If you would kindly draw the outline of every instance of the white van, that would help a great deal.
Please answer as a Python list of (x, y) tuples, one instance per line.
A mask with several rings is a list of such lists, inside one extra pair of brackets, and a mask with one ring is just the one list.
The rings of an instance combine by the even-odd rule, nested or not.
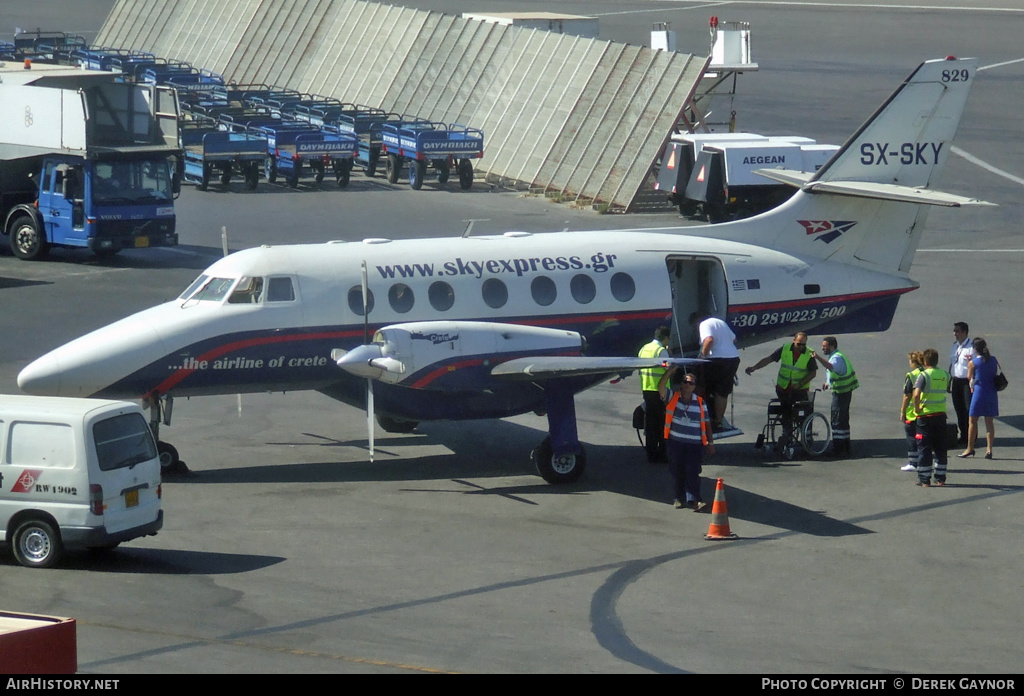
[(58, 562), (65, 548), (111, 549), (123, 541), (156, 533), (162, 526), (160, 463), (156, 444), (141, 408), (134, 403), (93, 399), (0, 395), (0, 540), (9, 542), (19, 563), (28, 567), (49, 567)]

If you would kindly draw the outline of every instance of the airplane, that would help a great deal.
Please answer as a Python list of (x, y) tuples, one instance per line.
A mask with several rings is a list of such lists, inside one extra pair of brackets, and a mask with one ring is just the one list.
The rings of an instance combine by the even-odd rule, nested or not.
[[(577, 436), (574, 395), (612, 377), (663, 362), (632, 357), (662, 323), (671, 325), (670, 354), (693, 354), (699, 341), (688, 319), (692, 312), (707, 312), (727, 320), (742, 348), (802, 331), (837, 334), (884, 331), (889, 327), (901, 296), (919, 287), (909, 274), (929, 206), (992, 205), (932, 189), (946, 162), (977, 67), (977, 60), (949, 58), (923, 62), (817, 173), (767, 168), (760, 173), (798, 188), (787, 203), (753, 218), (699, 227), (531, 234), (523, 232), (439, 239), (385, 239), (258, 247), (236, 252), (212, 264), (175, 300), (144, 310), (57, 348), (26, 366), (17, 377), (21, 390), (34, 394), (144, 399), (155, 434), (169, 422), (174, 397), (309, 389), (366, 410), (387, 431), (408, 432), (420, 421), (500, 418), (533, 411), (548, 415), (548, 437), (530, 453), (540, 475), (551, 484), (575, 481), (585, 470), (586, 453)], [(172, 444), (159, 442), (167, 466), (178, 460)]]

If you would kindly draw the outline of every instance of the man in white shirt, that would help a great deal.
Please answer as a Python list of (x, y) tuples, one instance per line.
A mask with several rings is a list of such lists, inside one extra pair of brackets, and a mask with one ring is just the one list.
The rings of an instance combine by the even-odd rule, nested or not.
[(969, 328), (967, 322), (954, 322), (954, 342), (951, 347), (950, 354), (950, 391), (952, 403), (956, 414), (958, 429), (958, 442), (963, 445), (967, 442), (969, 419), (969, 408), (971, 397), (970, 387), (968, 377), (968, 365), (975, 355), (969, 333)]
[(725, 321), (712, 315), (695, 312), (690, 317), (691, 325), (697, 325), (700, 342), (700, 357), (709, 359), (710, 363), (705, 370), (705, 382), (707, 393), (713, 404), (713, 430), (717, 432), (723, 430), (723, 421), (729, 395), (732, 393), (735, 377), (740, 361), (739, 353), (735, 342), (737, 337)]

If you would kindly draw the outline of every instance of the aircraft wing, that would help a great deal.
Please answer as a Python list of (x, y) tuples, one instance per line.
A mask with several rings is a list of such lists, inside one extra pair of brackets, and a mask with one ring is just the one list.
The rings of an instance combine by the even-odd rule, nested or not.
[(491, 371), (492, 376), (510, 379), (529, 380), (543, 380), (591, 375), (626, 373), (641, 369), (666, 366), (666, 364), (679, 365), (692, 365), (706, 363), (706, 360), (693, 358), (666, 358), (559, 356), (538, 356), (510, 360), (495, 366)]

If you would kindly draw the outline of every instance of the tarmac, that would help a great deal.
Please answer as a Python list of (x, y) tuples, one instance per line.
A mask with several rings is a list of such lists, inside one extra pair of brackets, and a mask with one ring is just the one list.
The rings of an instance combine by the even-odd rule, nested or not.
[[(732, 541), (705, 541), (711, 516), (673, 508), (667, 469), (647, 464), (629, 420), (641, 393), (638, 377), (594, 388), (577, 398), (580, 438), (588, 446), (588, 470), (579, 483), (547, 486), (532, 469), (528, 453), (543, 437), (547, 421), (532, 414), (504, 420), (424, 424), (408, 436), (378, 433), (375, 461), (368, 461), (364, 413), (311, 392), (180, 399), (162, 436), (177, 447), (192, 474), (164, 482), (165, 527), (157, 536), (129, 542), (104, 558), (72, 553), (60, 568), (41, 571), (18, 567), (7, 549), (0, 551), (4, 609), (77, 618), (80, 673), (648, 673), (977, 675), (1020, 672), (1024, 448), (1021, 299), (1024, 252), (1024, 117), (1021, 113), (1024, 13), (1008, 2), (959, 2), (966, 10), (844, 3), (707, 5), (589, 2), (552, 4), (545, 8), (599, 14), (610, 39), (642, 41), (651, 21), (669, 21), (681, 32), (680, 49), (711, 12), (753, 24), (758, 72), (741, 76), (735, 103), (741, 129), (841, 143), (921, 60), (952, 54), (981, 58), (980, 69), (941, 188), (999, 203), (999, 208), (934, 209), (911, 272), (922, 288), (903, 297), (892, 327), (884, 333), (839, 336), (839, 348), (855, 363), (860, 383), (851, 407), (854, 457), (848, 460), (768, 460), (753, 447), (775, 379), (771, 368), (746, 378), (742, 370), (777, 347), (771, 343), (742, 351), (741, 376), (728, 417), (747, 434), (722, 442), (704, 468), (704, 499), (712, 502), (717, 478), (724, 479)], [(103, 262), (80, 252), (55, 251), (46, 262), (28, 263), (0, 254), (0, 287), (5, 309), (0, 340), (0, 391), (16, 394), (18, 370), (51, 348), (130, 313), (174, 297), (220, 255), (222, 227), (232, 250), (263, 244), (385, 237), (458, 236), (473, 219), (475, 233), (671, 226), (681, 222), (674, 213), (607, 216), (515, 192), (427, 185), (420, 191), (355, 174), (349, 189), (260, 185), (257, 192), (185, 189), (177, 203), (181, 247), (131, 252)], [(945, 357), (959, 319), (986, 338), (1011, 382), (1000, 398), (994, 460), (951, 458), (947, 487), (923, 489), (904, 471), (905, 445), (897, 414), (908, 350), (934, 347)], [(15, 10), (15, 25), (54, 28), (47, 9)], [(97, 25), (110, 3), (91, 1), (78, 21)], [(430, 10), (444, 3), (413, 3)]]

